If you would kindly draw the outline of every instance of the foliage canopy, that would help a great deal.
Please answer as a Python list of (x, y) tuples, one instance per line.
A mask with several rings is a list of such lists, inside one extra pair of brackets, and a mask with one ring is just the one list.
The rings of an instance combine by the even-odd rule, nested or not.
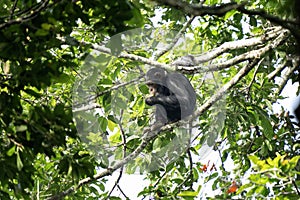
[[(0, 169), (0, 199), (15, 199), (121, 199), (130, 195), (118, 185), (123, 173), (143, 173), (149, 182), (139, 194), (139, 198), (174, 199), (227, 199), (231, 198), (246, 199), (298, 199), (300, 195), (299, 124), (284, 108), (275, 113), (273, 104), (284, 98), (282, 91), (288, 83), (299, 83), (300, 2), (296, 0), (231, 1), (213, 0), (195, 1), (191, 0), (162, 0), (146, 1), (124, 0), (115, 1), (105, 0), (28, 0), (0, 1)], [(145, 105), (144, 100), (148, 92), (143, 80), (148, 65), (179, 71), (188, 77), (197, 92), (197, 108), (193, 117), (194, 142), (186, 144), (187, 131), (180, 122), (166, 125), (160, 133), (149, 130), (153, 109)], [(208, 162), (204, 162), (200, 151), (206, 143), (215, 153)], [(112, 189), (106, 183), (107, 177), (113, 173), (120, 173), (115, 185)], [(163, 167), (151, 165), (164, 156), (174, 158)], [(112, 192), (117, 186), (123, 195), (117, 198)], [(184, 147), (180, 152), (169, 150), (177, 146)], [(170, 141), (177, 142), (169, 148)], [(209, 195), (205, 191), (214, 191)]]

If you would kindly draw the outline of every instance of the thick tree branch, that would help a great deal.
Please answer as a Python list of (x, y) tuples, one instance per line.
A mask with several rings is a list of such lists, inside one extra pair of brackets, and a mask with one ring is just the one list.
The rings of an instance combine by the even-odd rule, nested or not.
[(247, 65), (242, 68), (233, 78), (222, 87), (208, 100), (203, 104), (202, 105), (198, 110), (194, 113), (193, 118), (197, 118), (199, 116), (207, 110), (215, 103), (223, 97), (226, 93), (228, 91), (246, 75), (247, 75), (250, 70), (255, 67), (255, 66), (259, 61), (259, 59), (255, 59)]
[(292, 73), (294, 73), (295, 69), (297, 69), (299, 66), (299, 62), (297, 66), (295, 63), (292, 67), (288, 67), (286, 73), (281, 76), (282, 79), (280, 83), (279, 84), (278, 90), (276, 92), (277, 95), (281, 94), (282, 91), (286, 85)]
[[(275, 38), (282, 33), (288, 31), (282, 29), (281, 27), (274, 27), (272, 30), (268, 31), (262, 35), (258, 37), (251, 38), (234, 41), (226, 42), (219, 46), (209, 51), (196, 56), (194, 56), (194, 61), (196, 66), (200, 64), (211, 60), (219, 56), (224, 53), (229, 52), (227, 51), (233, 50), (250, 47), (261, 45), (265, 44), (266, 42), (270, 41)], [(180, 65), (184, 67), (183, 63)]]
[[(220, 87), (219, 91), (215, 94), (208, 100), (194, 113), (193, 117), (195, 118), (198, 116), (199, 116), (208, 109), (216, 102), (224, 96), (227, 90), (228, 91), (230, 89), (254, 67), (255, 67), (255, 65), (259, 63), (259, 57), (258, 57), (255, 59), (247, 65), (242, 68), (232, 79), (221, 88)], [(273, 47), (277, 47), (286, 37), (286, 33), (284, 32), (275, 40), (274, 40), (269, 50), (273, 49)]]
[[(275, 27), (275, 28), (258, 37), (227, 42), (218, 47), (197, 56), (191, 55), (193, 58), (194, 65), (199, 65), (200, 64), (211, 60), (228, 51), (233, 50), (249, 47), (260, 45), (262, 45), (275, 38), (279, 35), (283, 33), (287, 34), (288, 30), (283, 30), (279, 27)], [(175, 70), (173, 65), (178, 66), (178, 62), (175, 61), (170, 65), (158, 62), (151, 59), (136, 55), (127, 53), (122, 51), (118, 56), (120, 58), (124, 58), (144, 63), (149, 65), (163, 68), (167, 70)], [(259, 50), (253, 50), (250, 55), (246, 55), (250, 53), (249, 52), (232, 59), (232, 60), (227, 61), (219, 68), (222, 69), (227, 67), (231, 64), (235, 64), (239, 61), (243, 61), (256, 56)], [(92, 45), (93, 49), (106, 54), (111, 54), (111, 50), (109, 48), (95, 44), (90, 44), (82, 42), (80, 44), (87, 45)], [(177, 67), (177, 69), (183, 72), (194, 71), (200, 67), (195, 66), (195, 68), (191, 67), (190, 62), (185, 66), (185, 61), (180, 62), (180, 67)], [(200, 71), (207, 71), (205, 70), (213, 71), (218, 70), (218, 66), (212, 66), (213, 69), (199, 70)]]
[[(172, 70), (173, 68), (169, 65), (152, 60), (151, 59), (136, 55), (127, 53), (126, 52), (122, 52), (118, 55), (116, 56), (119, 58), (124, 58), (129, 59), (135, 61), (141, 62), (145, 64), (151, 65), (152, 66), (160, 67), (168, 70)], [(82, 42), (81, 43), (81, 44), (86, 45), (92, 45), (92, 47), (93, 49), (103, 53), (109, 54), (113, 56), (113, 55), (110, 49), (106, 47), (95, 44), (90, 44)]]
[(179, 0), (156, 0), (156, 2), (157, 2), (164, 5), (173, 7), (177, 9), (181, 10), (187, 14), (193, 15), (196, 16), (213, 15), (222, 16), (228, 12), (228, 11), (236, 9), (240, 7), (242, 7), (247, 3), (245, 2), (240, 4), (234, 3), (226, 3), (218, 5), (209, 6), (205, 6), (201, 4), (190, 4), (186, 2)]
[[(190, 74), (209, 71), (218, 71), (229, 67), (245, 61), (251, 59), (259, 58), (261, 57), (267, 52), (277, 47), (280, 43), (286, 39), (286, 35), (288, 34), (288, 30), (280, 30), (282, 31), (278, 32), (276, 36), (278, 37), (277, 40), (279, 42), (270, 42), (271, 38), (269, 38), (268, 43), (265, 40), (264, 43), (267, 43), (267, 45), (261, 48), (244, 53), (226, 61), (222, 63), (209, 65), (210, 66), (197, 66), (183, 67), (181, 66), (177, 67), (179, 71)], [(223, 51), (223, 48), (218, 47), (215, 49), (218, 49), (215, 53)], [(241, 47), (243, 45), (239, 45), (240, 41), (235, 41), (236, 45)], [(230, 47), (232, 44), (230, 43), (226, 43), (230, 45), (226, 45), (225, 49)], [(204, 56), (199, 56), (204, 58)], [(242, 41), (240, 44), (243, 44)], [(197, 57), (194, 59), (197, 60)], [(264, 41), (263, 40), (260, 41), (262, 42)]]
[(282, 71), (285, 67), (288, 67), (286, 65), (287, 61), (283, 61), (285, 62), (277, 66), (275, 70), (269, 74), (268, 73), (267, 77), (269, 80), (273, 80), (278, 73)]
[(211, 50), (212, 51), (205, 52), (205, 53), (195, 57), (195, 60), (197, 64), (203, 63), (213, 59), (226, 52), (233, 50), (260, 45), (261, 45), (273, 39), (283, 32), (281, 31), (283, 31), (280, 27), (276, 27), (272, 30), (268, 31), (262, 35), (261, 36), (252, 38), (239, 40), (235, 41), (226, 42), (218, 47)]

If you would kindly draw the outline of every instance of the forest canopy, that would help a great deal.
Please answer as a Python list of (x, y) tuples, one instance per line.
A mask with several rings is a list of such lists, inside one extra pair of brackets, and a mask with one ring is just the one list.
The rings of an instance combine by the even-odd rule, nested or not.
[[(289, 96), (299, 95), (300, 37), (300, 2), (296, 0), (245, 1), (207, 0), (147, 0), (143, 1), (127, 0), (112, 1), (106, 0), (15, 0), (0, 2), (0, 167), (0, 199), (189, 199), (300, 199), (300, 145), (299, 124), (300, 108), (296, 109), (300, 101), (295, 99), (295, 106), (277, 104), (287, 97), (282, 91), (288, 91)], [(146, 72), (153, 67), (164, 69), (169, 73), (182, 73), (189, 81), (196, 92), (196, 107), (193, 114), (184, 119), (155, 128), (154, 108), (144, 102), (150, 95), (145, 79)], [(135, 197), (120, 184), (125, 174), (142, 174), (146, 183)], [(107, 181), (111, 175), (117, 177), (112, 186)]]

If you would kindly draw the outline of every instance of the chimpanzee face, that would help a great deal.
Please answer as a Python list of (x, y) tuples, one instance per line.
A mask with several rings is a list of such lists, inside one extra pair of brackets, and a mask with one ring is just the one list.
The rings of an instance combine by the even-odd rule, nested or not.
[(157, 88), (157, 84), (155, 84), (151, 83), (153, 84), (148, 84), (148, 88), (149, 90), (150, 96), (156, 96), (158, 93)]

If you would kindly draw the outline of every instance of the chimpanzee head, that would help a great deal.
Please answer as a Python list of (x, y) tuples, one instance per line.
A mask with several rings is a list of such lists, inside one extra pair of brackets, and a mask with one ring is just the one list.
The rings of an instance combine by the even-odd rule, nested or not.
[(146, 83), (147, 85), (152, 84), (165, 85), (165, 81), (167, 74), (167, 73), (164, 69), (158, 68), (153, 68), (149, 70), (146, 75)]
[(167, 72), (163, 69), (159, 68), (153, 68), (149, 70), (146, 75), (146, 85), (148, 86), (150, 95), (153, 96), (160, 94), (168, 95), (169, 93), (168, 89), (165, 87), (166, 85)]

